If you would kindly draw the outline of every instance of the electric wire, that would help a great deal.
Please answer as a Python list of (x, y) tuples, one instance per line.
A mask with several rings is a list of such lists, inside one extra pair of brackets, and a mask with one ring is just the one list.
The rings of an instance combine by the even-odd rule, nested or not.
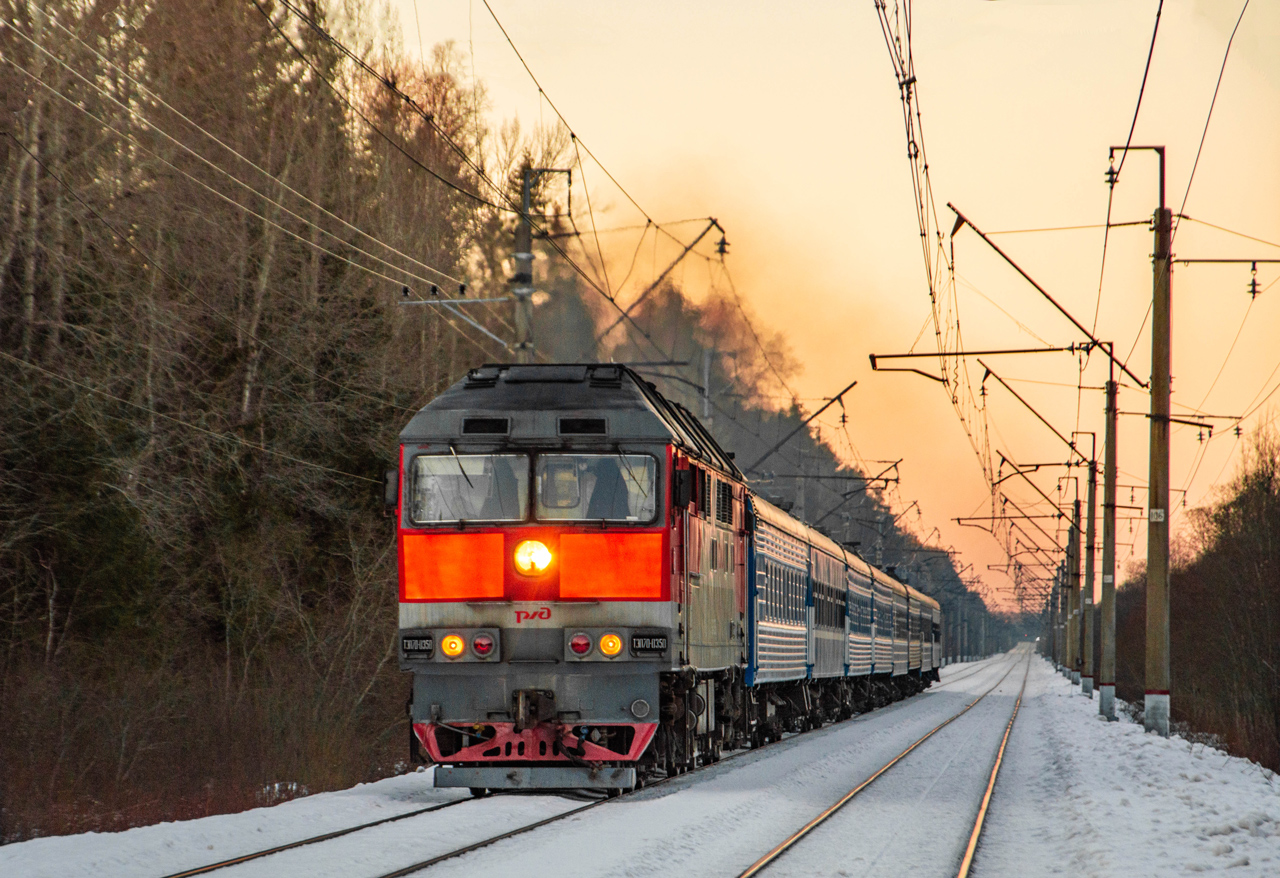
[[(532, 227), (561, 258), (594, 290), (620, 312), (636, 331), (660, 353), (664, 353), (662, 349), (642, 327), (624, 311), (614, 298), (603, 288), (552, 238), (547, 236), (544, 229), (532, 216), (526, 215), (504, 188), (500, 186), (435, 122), (434, 118), (403, 92), (304, 12), (286, 0), (279, 0), (286, 9), (305, 23), (323, 39), (345, 55), (362, 70), (394, 94), (424, 119), (481, 179), (511, 205), (508, 209), (494, 204), (473, 193), (463, 192), (471, 197), (496, 209), (517, 214)], [(276, 31), (311, 69), (368, 125), (415, 164), (434, 176), (439, 176), (407, 152), (378, 128), (345, 97), (329, 79), (325, 77), (283, 31), (257, 0), (251, 0)], [(600, 164), (584, 142), (582, 149)], [(677, 239), (664, 230), (664, 234)]]
[[(1236, 34), (1251, 0), (1244, 0), (1242, 7), (1227, 44), (1213, 94), (1207, 114), (1199, 144), (1178, 214), (1181, 216), (1186, 206), (1207, 136), (1220, 88)], [(1176, 222), (1171, 233), (1171, 241), (1176, 234), (1178, 225)]]
[(607, 292), (611, 297), (614, 293), (609, 282), (607, 268), (596, 229), (597, 224), (595, 218), (590, 195), (589, 187), (586, 182), (585, 173), (576, 136), (571, 134), (571, 141), (574, 147), (579, 172), (583, 180), (583, 187), (588, 206), (588, 211), (598, 258), (599, 258), (601, 275), (604, 279)]
[[(141, 404), (120, 397), (100, 389), (20, 359), (0, 350), (0, 358), (24, 368), (116, 402), (142, 411), (150, 415), (167, 420), (185, 428), (217, 438), (236, 442), (248, 448), (281, 458), (300, 465), (357, 480), (377, 484), (380, 480), (355, 474), (302, 459), (229, 433), (221, 433), (181, 419)], [(117, 420), (125, 419), (107, 414)]]
[(1109, 177), (1108, 198), (1105, 229), (1100, 262), (1098, 289), (1095, 302), (1095, 312), (1092, 329), (1095, 333), (1099, 314), (1105, 271), (1113, 202), (1114, 189), (1127, 157), (1140, 112), (1158, 35), (1164, 0), (1159, 0), (1147, 57), (1129, 132), (1120, 159), (1119, 167)]
[[(281, 38), (334, 93), (340, 100), (372, 130), (424, 172), (455, 191), (485, 206), (498, 210), (519, 213), (519, 211), (499, 205), (469, 190), (427, 166), (371, 121), (299, 48), (258, 0), (250, 0)], [(363, 70), (383, 84), (432, 127), (474, 171), (480, 170), (469, 157), (435, 121), (432, 115), (424, 110), (409, 96), (393, 85), (387, 77), (378, 73), (354, 52), (335, 38), (303, 11), (285, 0), (280, 0), (283, 7), (306, 24), (321, 37)]]
[[(454, 283), (465, 283), (461, 279), (421, 261), (342, 218), (288, 184), (249, 158), (170, 104), (161, 96), (94, 48), (77, 34), (53, 18), (49, 18), (52, 23), (90, 52), (108, 67), (121, 75), (147, 96), (228, 152), (281, 187), (350, 230), (395, 254)], [(135, 110), (121, 106), (149, 127), (154, 128), (171, 140), (172, 138)], [(184, 144), (178, 144), (207, 164), (211, 164), (207, 159), (195, 153)], [(70, 70), (66, 62), (37, 45), (41, 49)], [(90, 85), (110, 100), (117, 101), (100, 88)], [(10, 25), (25, 39), (29, 40), (11, 20)], [(214, 168), (230, 177), (228, 172), (220, 168)], [(76, 71), (72, 73), (82, 79)], [(267, 197), (253, 190), (261, 197)], [(310, 223), (298, 216), (301, 221)]]
[[(60, 57), (34, 42), (17, 28), (12, 29), (90, 88), (131, 116), (146, 129), (156, 133), (212, 170), (308, 227), (312, 228), (343, 245), (391, 270), (403, 273), (408, 278), (434, 287), (431, 280), (386, 260), (342, 238), (317, 223), (307, 219), (210, 160), (159, 126), (94, 83)], [(300, 241), (338, 259), (345, 258), (298, 235), (276, 222), (256, 213), (228, 196), (219, 192), (103, 120), (24, 68), (20, 68), (23, 72), (118, 136), (129, 141), (175, 171), (200, 185), (208, 191)], [(360, 232), (364, 236), (443, 278), (458, 280), (443, 272), (404, 254), (370, 235)], [(275, 183), (328, 214), (324, 209), (238, 153), (234, 153), (266, 175)], [(376, 272), (378, 277), (403, 286), (401, 280)], [(339, 218), (333, 217), (354, 230), (360, 231)], [(221, 141), (206, 131), (207, 135), (221, 145)], [(164, 103), (158, 96), (153, 96), (155, 100)], [(0, 19), (0, 27), (7, 23)], [(346, 258), (350, 264), (359, 265)]]
[(1213, 380), (1197, 408), (1202, 409), (1216, 386), (1232, 355), (1248, 320), (1256, 299), (1251, 297), (1240, 324), (1227, 353)]
[[(401, 281), (373, 269), (307, 239), (303, 236), (228, 196), (164, 158), (129, 134), (120, 131), (103, 119), (51, 85), (8, 58), (4, 58), (5, 62), (99, 124), (106, 130), (112, 132), (218, 198), (293, 238), (302, 244), (369, 274), (397, 285), (402, 285)], [(491, 338), (506, 349), (506, 342), (461, 312), (447, 302), (442, 305), (456, 316)], [(484, 346), (462, 333), (483, 352), (487, 353)]]
[(1269, 246), (1280, 248), (1280, 244), (1269, 240), (1254, 236), (1183, 214), (1179, 215), (1182, 220), (1189, 221), (1233, 235)]
[(614, 176), (594, 154), (586, 143), (581, 141), (566, 118), (546, 92), (499, 18), (488, 0), (483, 0), (486, 8), (508, 44), (537, 89), (540, 99), (544, 100), (569, 131), (575, 143), (580, 143), (581, 147), (623, 195), (650, 224), (677, 243), (682, 243), (680, 239), (665, 229), (662, 224), (657, 223), (652, 217)]
[[(53, 172), (12, 133), (6, 131), (2, 133), (9, 137), (35, 161), (49, 177), (53, 179), (112, 233), (122, 244), (126, 244), (137, 253), (148, 264), (204, 307), (206, 311), (234, 323), (232, 318), (215, 308), (189, 286), (176, 277), (142, 247), (125, 235), (84, 199), (59, 175)], [(412, 407), (402, 406), (380, 397), (362, 391), (324, 375), (298, 361), (264, 340), (255, 332), (246, 331), (247, 336), (264, 349), (321, 380), (341, 390), (377, 403), (406, 411), (417, 411)], [(483, 351), (484, 347), (460, 332), (466, 338)]]

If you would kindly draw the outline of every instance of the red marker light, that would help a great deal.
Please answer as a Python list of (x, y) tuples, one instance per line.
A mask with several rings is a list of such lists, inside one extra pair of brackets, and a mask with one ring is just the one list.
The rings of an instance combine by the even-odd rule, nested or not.
[(583, 656), (590, 652), (592, 648), (592, 641), (587, 635), (580, 633), (572, 636), (569, 642), (570, 649), (575, 655)]
[(480, 633), (475, 636), (472, 641), (472, 647), (474, 652), (481, 657), (486, 657), (490, 655), (494, 648), (494, 640), (492, 636), (484, 633)]

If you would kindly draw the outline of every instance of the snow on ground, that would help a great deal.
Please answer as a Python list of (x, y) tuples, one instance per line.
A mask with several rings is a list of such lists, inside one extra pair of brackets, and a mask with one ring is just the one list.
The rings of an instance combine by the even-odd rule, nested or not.
[(1231, 876), (1280, 876), (1280, 779), (1255, 764), (1174, 736), (1166, 740), (1125, 719), (1109, 724), (1097, 715), (1097, 699), (1089, 700), (1042, 659), (1034, 662), (1024, 702), (1011, 739), (976, 862), (977, 876), (1169, 876), (1221, 871)]
[[(945, 875), (953, 871), (1026, 666), (1019, 655), (945, 668), (942, 683), (916, 698), (756, 751), (432, 868), (428, 875), (519, 874), (524, 878), (565, 874), (733, 876), (877, 769), (894, 754), (1008, 676), (990, 696), (902, 761), (769, 871), (777, 875)], [(1097, 702), (1086, 699), (1043, 660), (1032, 658), (1022, 710), (1015, 726), (974, 870), (975, 876), (1161, 876), (1230, 869), (1229, 876), (1280, 876), (1280, 783), (1253, 764), (1176, 738), (1163, 740), (1126, 721), (1108, 724), (1096, 717)], [(432, 789), (428, 771), (238, 814), (108, 833), (41, 839), (0, 847), (0, 876), (133, 876), (153, 878), (262, 848), (460, 798), (465, 792)], [(583, 801), (548, 795), (507, 795), (472, 801), (219, 871), (226, 878), (378, 875), (496, 833), (583, 805)]]

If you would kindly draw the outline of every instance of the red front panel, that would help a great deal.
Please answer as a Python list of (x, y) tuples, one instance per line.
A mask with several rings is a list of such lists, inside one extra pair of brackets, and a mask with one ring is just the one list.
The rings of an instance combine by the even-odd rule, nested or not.
[(442, 728), (434, 723), (414, 723), (413, 731), (433, 762), (455, 764), (524, 761), (568, 763), (572, 761), (565, 751), (571, 751), (576, 759), (597, 762), (637, 761), (645, 751), (657, 730), (657, 723), (629, 724), (590, 724), (596, 730), (631, 729), (634, 733), (625, 752), (601, 746), (575, 736), (571, 726), (547, 723), (517, 732), (513, 723), (486, 723), (478, 727), (491, 735), (488, 740), (444, 754), (436, 737)]

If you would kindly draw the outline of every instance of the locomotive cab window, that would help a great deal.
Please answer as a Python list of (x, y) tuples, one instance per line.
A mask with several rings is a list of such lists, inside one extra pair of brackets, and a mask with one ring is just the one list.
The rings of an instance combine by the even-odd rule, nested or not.
[(652, 456), (632, 454), (594, 455), (580, 454), (538, 455), (536, 470), (536, 515), (539, 520), (591, 520), (648, 523), (655, 518), (657, 510), (657, 463)]
[(416, 524), (455, 523), (461, 521), (519, 521), (525, 519), (528, 506), (529, 485), (528, 458), (523, 455), (450, 454), (446, 455), (421, 455), (413, 459), (410, 519)]

